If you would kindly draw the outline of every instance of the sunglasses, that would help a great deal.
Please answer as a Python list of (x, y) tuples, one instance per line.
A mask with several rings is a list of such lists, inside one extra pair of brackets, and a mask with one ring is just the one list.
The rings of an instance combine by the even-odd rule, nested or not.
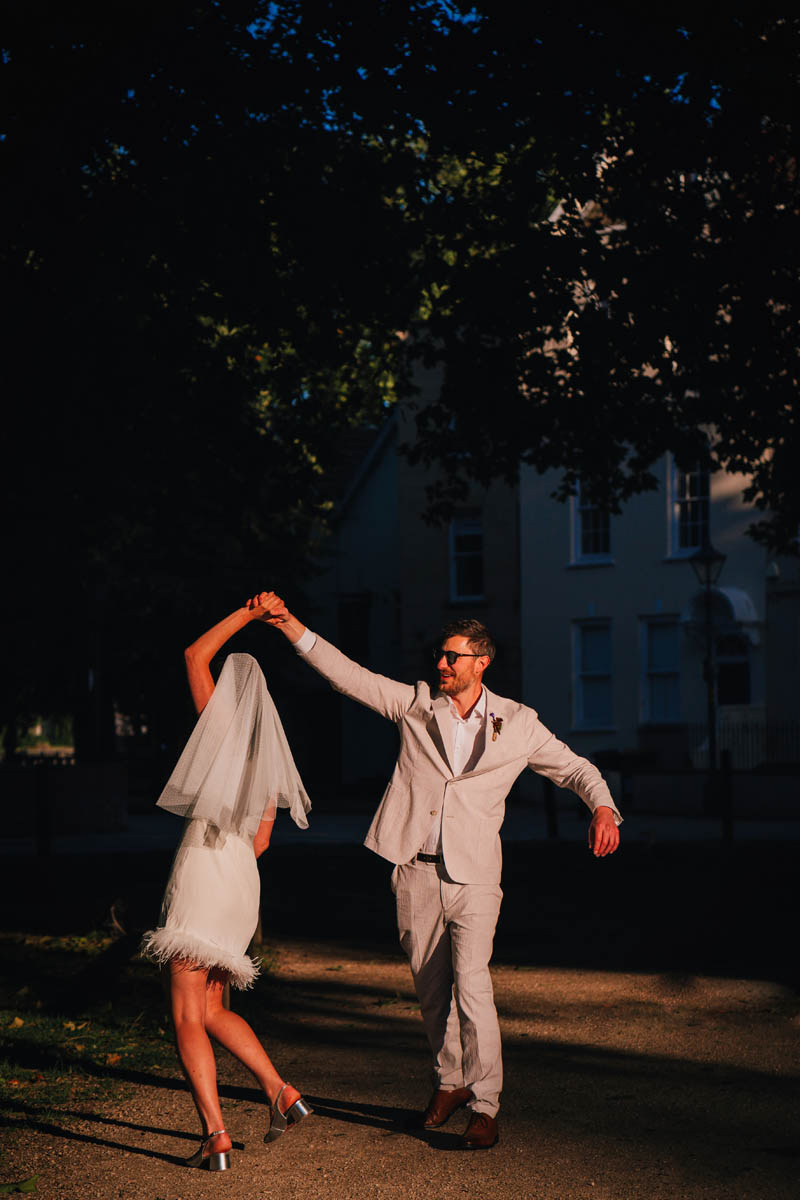
[(438, 662), (443, 656), (450, 667), (454, 666), (460, 657), (482, 657), (483, 655), (475, 653), (460, 653), (450, 650), (446, 650), (434, 647), (432, 651), (434, 662)]

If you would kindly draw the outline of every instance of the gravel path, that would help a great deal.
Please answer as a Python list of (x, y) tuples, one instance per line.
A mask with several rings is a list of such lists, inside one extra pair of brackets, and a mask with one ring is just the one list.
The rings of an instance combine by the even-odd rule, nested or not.
[(205, 1197), (355, 1200), (365, 1198), (513, 1198), (517, 1200), (695, 1200), (795, 1200), (800, 1193), (797, 1130), (797, 1006), (792, 992), (777, 983), (573, 969), (500, 966), (493, 971), (504, 1036), (506, 1073), (500, 1144), (489, 1152), (464, 1152), (459, 1145), (467, 1115), (458, 1112), (444, 1129), (428, 1136), (405, 1131), (404, 1120), (427, 1100), (430, 1088), (428, 1055), (407, 966), (399, 954), (295, 940), (280, 943), (276, 972), (257, 983), (258, 1029), (285, 1077), (299, 1086), (316, 1111), (315, 1116), (270, 1147), (262, 1144), (266, 1112), (249, 1076), (225, 1054), (219, 1054), (225, 1121), (237, 1146), (229, 1175), (188, 1172), (177, 1161), (196, 1148), (195, 1113), (177, 1071), (144, 1072), (137, 1083), (121, 1082), (113, 1098), (63, 1110), (6, 1131), (3, 1179), (40, 1175), (37, 1194), (46, 1200), (201, 1200)]

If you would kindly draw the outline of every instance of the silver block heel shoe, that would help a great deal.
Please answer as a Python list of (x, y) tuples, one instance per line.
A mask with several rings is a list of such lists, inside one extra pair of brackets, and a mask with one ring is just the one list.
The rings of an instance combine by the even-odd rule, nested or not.
[(230, 1169), (230, 1155), (228, 1151), (216, 1153), (210, 1153), (204, 1156), (203, 1152), (208, 1144), (214, 1137), (226, 1132), (223, 1128), (222, 1130), (210, 1132), (207, 1137), (202, 1140), (200, 1148), (194, 1155), (184, 1160), (185, 1166), (195, 1168), (206, 1169), (212, 1171), (222, 1171)]
[(285, 1114), (280, 1111), (279, 1102), (283, 1093), (289, 1085), (284, 1084), (277, 1096), (275, 1102), (270, 1106), (271, 1116), (270, 1128), (264, 1138), (265, 1143), (273, 1142), (284, 1133), (290, 1124), (295, 1124), (313, 1113), (313, 1109), (300, 1098), (289, 1108)]

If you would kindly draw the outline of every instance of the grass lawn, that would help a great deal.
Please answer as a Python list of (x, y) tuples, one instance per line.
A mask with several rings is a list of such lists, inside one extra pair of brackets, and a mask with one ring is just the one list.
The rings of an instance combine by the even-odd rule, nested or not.
[[(81, 935), (50, 935), (26, 933), (0, 933), (3, 963), (0, 987), (0, 1102), (6, 1115), (45, 1114), (68, 1101), (73, 1102), (109, 1088), (125, 1072), (173, 1065), (174, 1052), (167, 1014), (158, 972), (149, 964), (128, 955), (127, 939), (96, 931)], [(101, 985), (109, 982), (113, 962), (113, 996)]]
[[(138, 957), (138, 937), (95, 930), (82, 934), (0, 933), (0, 1098), (6, 1140), (29, 1121), (59, 1126), (64, 1117), (103, 1101), (122, 1102), (144, 1077), (160, 1073), (177, 1074), (177, 1064), (166, 998), (159, 969)], [(36, 1178), (5, 1183), (0, 1157), (0, 1193), (36, 1191)], [(277, 953), (266, 946), (260, 950), (263, 971), (269, 971)], [(235, 1009), (247, 1016), (249, 996), (236, 992)]]

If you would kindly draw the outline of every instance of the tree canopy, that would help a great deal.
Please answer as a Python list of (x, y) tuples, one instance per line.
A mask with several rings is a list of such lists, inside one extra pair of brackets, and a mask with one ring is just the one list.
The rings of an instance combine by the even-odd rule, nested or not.
[[(517, 132), (493, 143), (495, 129), (460, 165), (446, 222), (438, 231), (441, 261), (429, 331), (441, 339), (450, 368), (441, 405), (421, 415), (423, 436), (416, 453), (438, 461), (447, 446), (454, 475), (469, 442), (471, 469), (479, 476), (514, 475), (520, 458), (541, 469), (563, 469), (562, 496), (581, 478), (598, 500), (612, 507), (655, 484), (651, 466), (668, 449), (685, 465), (704, 457), (712, 468), (752, 475), (748, 497), (766, 512), (752, 532), (774, 550), (796, 550), (800, 505), (796, 474), (800, 454), (794, 399), (798, 376), (797, 122), (800, 22), (748, 10), (650, 8), (645, 16), (625, 6), (546, 19), (538, 9), (496, 55), (508, 85), (507, 119)], [(486, 36), (500, 45), (497, 25), (487, 7)]]
[[(465, 475), (513, 477), (520, 461), (564, 471), (564, 491), (579, 479), (610, 507), (653, 483), (652, 463), (669, 448), (685, 463), (708, 454), (714, 467), (753, 474), (752, 499), (766, 511), (756, 534), (775, 549), (793, 546), (798, 526), (796, 387), (798, 343), (794, 297), (798, 270), (796, 141), (798, 21), (755, 8), (519, 5), (379, 0), (369, 10), (318, 0), (175, 0), (167, 4), (11, 5), (2, 37), (0, 142), (6, 211), (0, 248), (7, 294), (6, 351), (7, 427), (15, 458), (6, 529), (16, 572), (3, 606), (19, 655), (6, 680), (16, 706), (73, 698), (99, 627), (118, 700), (131, 704), (191, 608), (199, 625), (236, 591), (301, 579), (310, 544), (329, 505), (341, 434), (352, 423), (379, 422), (399, 394), (411, 394), (409, 350), (447, 367), (441, 402), (420, 411), (414, 455), (445, 466), (439, 504), (457, 497)], [(46, 618), (57, 596), (58, 629)]]

